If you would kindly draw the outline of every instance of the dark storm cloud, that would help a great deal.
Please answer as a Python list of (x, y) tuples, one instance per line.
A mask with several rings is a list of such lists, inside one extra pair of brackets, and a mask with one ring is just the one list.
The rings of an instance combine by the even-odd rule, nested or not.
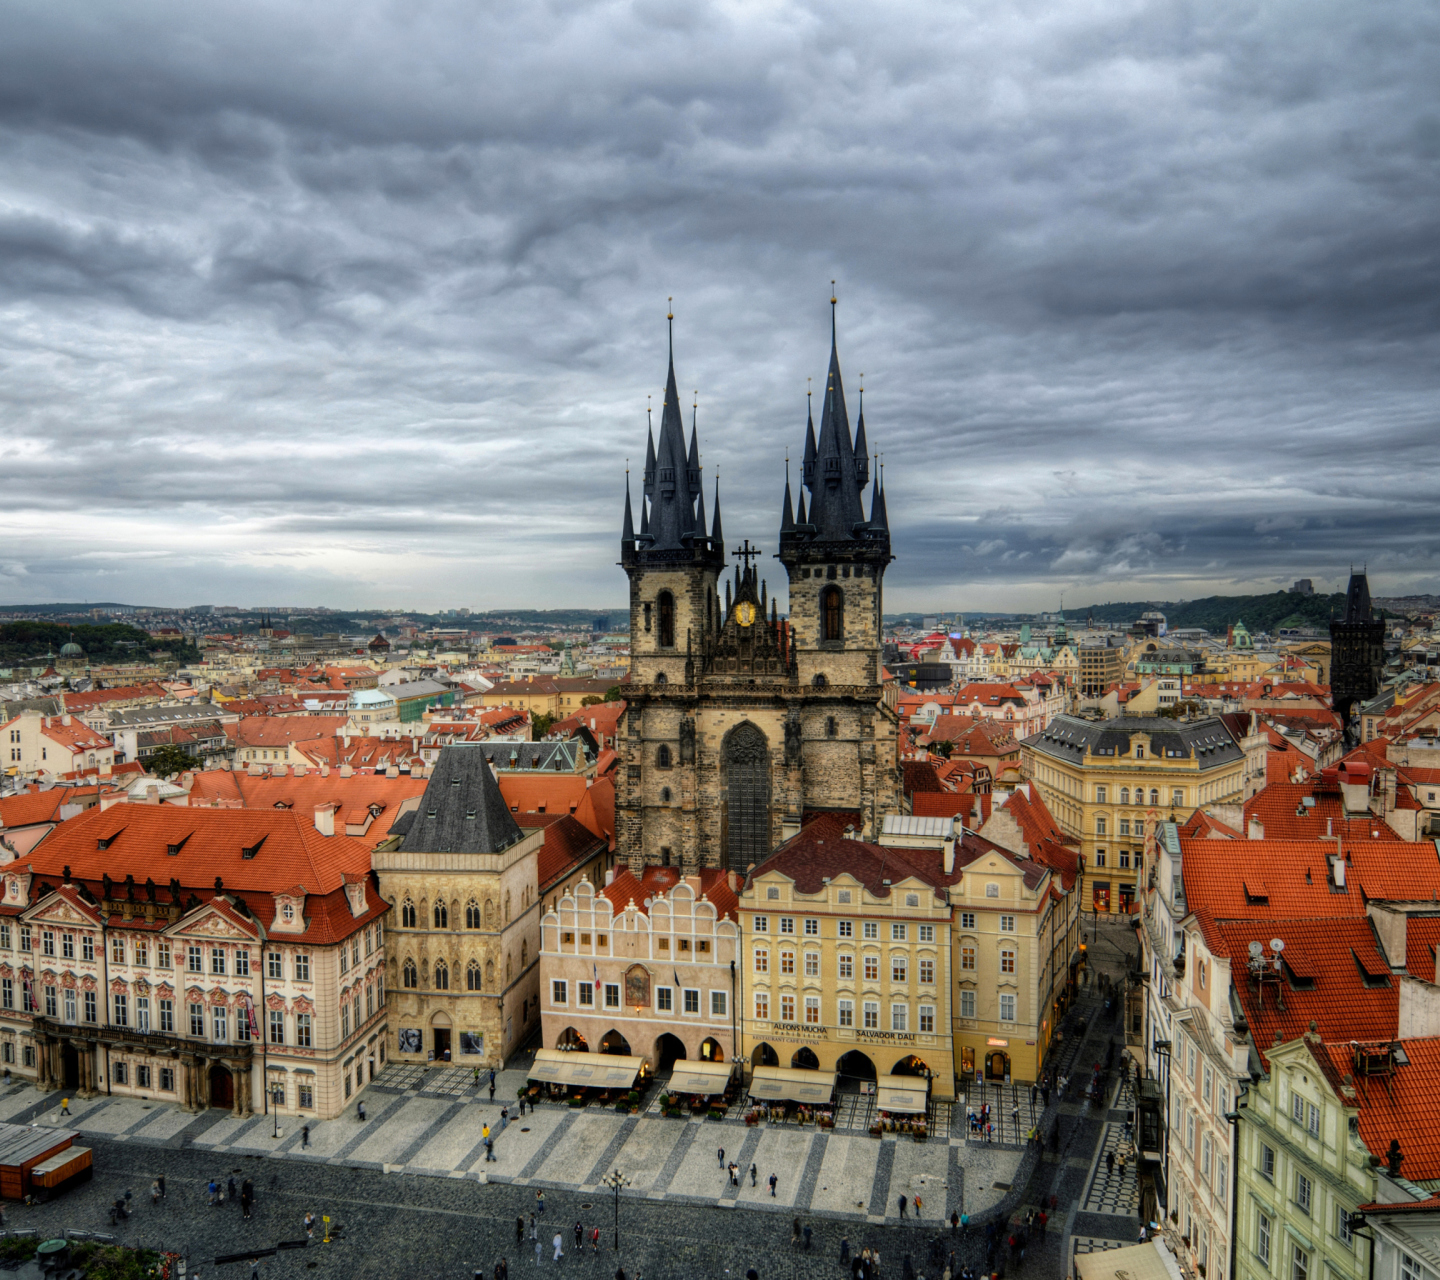
[(662, 391), (665, 297), (675, 294), (677, 376), (697, 389), (707, 475), (719, 471), (728, 533), (773, 541), (786, 456), (803, 443), (805, 377), (824, 378), (830, 276), (839, 277), (841, 348), (853, 413), (862, 368), (870, 443), (884, 452), (896, 551), (891, 603), (981, 607), (1259, 589), (1303, 575), (1327, 580), (1366, 560), (1381, 589), (1434, 589), (1440, 578), (1433, 492), (1440, 456), (1434, 377), (1440, 286), (1440, 105), (1434, 85), (1440, 16), (1428, 5), (1104, 3), (862, 5), (555, 1), (525, 6), (10, 6), (0, 44), (0, 461), (7, 479), (0, 599), (305, 600), (336, 604), (609, 604), (624, 598), (615, 555), (626, 462), (643, 460), (645, 395)]

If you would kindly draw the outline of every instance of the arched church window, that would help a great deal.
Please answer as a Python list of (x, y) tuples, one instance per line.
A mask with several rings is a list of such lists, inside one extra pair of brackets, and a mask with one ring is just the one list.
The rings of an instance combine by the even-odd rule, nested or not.
[(657, 748), (656, 759), (657, 768), (668, 769), (672, 767), (672, 757), (670, 748), (668, 744), (662, 744)]
[(674, 647), (675, 639), (675, 605), (673, 595), (667, 591), (662, 591), (657, 598), (658, 628), (658, 642), (661, 647)]
[(828, 587), (822, 594), (821, 604), (822, 610), (822, 640), (828, 642), (843, 641), (843, 593), (839, 587)]
[(443, 959), (437, 960), (434, 971), (434, 985), (436, 990), (449, 990), (449, 982), (448, 967)]
[(444, 901), (437, 901), (434, 907), (433, 915), (434, 927), (437, 929), (444, 929), (448, 927), (448, 911)]
[(407, 898), (402, 905), (401, 915), (403, 927), (412, 928), (416, 927), (417, 919), (415, 906), (412, 900)]
[(824, 673), (817, 673), (812, 679), (812, 688), (825, 690), (828, 686), (828, 680)]
[(664, 671), (657, 673), (654, 683), (658, 686), (663, 686), (669, 683), (666, 673)]
[(759, 728), (747, 722), (737, 726), (727, 735), (724, 745), (724, 767), (725, 841), (728, 866), (741, 867), (763, 860), (770, 851), (770, 775), (769, 744)]
[(466, 929), (481, 929), (481, 911), (478, 903), (472, 897), (467, 904), (466, 911)]
[(482, 990), (481, 973), (479, 963), (472, 959), (467, 966), (466, 979), (466, 990), (473, 992)]
[(413, 960), (407, 958), (404, 963), (402, 978), (403, 986), (408, 989), (415, 989), (418, 981), (417, 970)]

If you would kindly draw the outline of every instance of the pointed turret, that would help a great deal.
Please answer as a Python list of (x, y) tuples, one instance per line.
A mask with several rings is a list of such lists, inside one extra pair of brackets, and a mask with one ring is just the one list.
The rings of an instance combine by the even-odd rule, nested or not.
[(714, 515), (711, 536), (711, 550), (724, 559), (724, 539), (721, 520), (721, 510), (718, 489), (718, 474), (715, 483)]
[[(692, 429), (687, 458), (687, 479), (689, 490), (692, 495), (698, 495), (701, 488), (700, 461), (698, 447), (697, 428), (694, 417), (692, 417)], [(698, 413), (698, 404), (695, 411)]]
[(872, 489), (870, 523), (874, 528), (888, 531), (888, 523), (880, 477), (877, 470), (876, 478)]
[(808, 519), (805, 504), (805, 496), (802, 488), (797, 506), (796, 517), (796, 523), (797, 527), (808, 527)]
[(817, 453), (810, 394), (807, 389), (807, 424), (802, 465), (802, 484), (813, 491), (815, 480), (816, 458)]
[(650, 420), (650, 412), (647, 406), (647, 447), (643, 481), (643, 492), (646, 497), (653, 496), (655, 479), (656, 463), (656, 455), (653, 432), (653, 426)]
[(868, 446), (866, 438), (863, 409), (863, 380), (859, 392), (859, 405), (858, 422), (853, 447), (853, 455), (858, 487), (863, 489), (869, 479), (869, 465)]
[(629, 486), (629, 474), (627, 470), (626, 477), (626, 489), (622, 535), (622, 549), (627, 546), (632, 547), (636, 540), (635, 536), (632, 512), (631, 497)]
[(782, 536), (793, 532), (795, 524), (789, 474), (789, 461), (787, 456), (786, 465), (786, 480), (782, 511), (782, 518), (780, 530)]
[(698, 496), (696, 502), (696, 511), (694, 519), (694, 540), (703, 541), (706, 537), (706, 514), (703, 493), (703, 485), (698, 489)]
[(856, 526), (864, 523), (855, 468), (855, 461), (836, 343), (832, 326), (832, 348), (819, 436), (816, 448), (816, 478), (812, 487), (810, 522), (816, 526), (818, 540), (831, 542), (854, 539)]

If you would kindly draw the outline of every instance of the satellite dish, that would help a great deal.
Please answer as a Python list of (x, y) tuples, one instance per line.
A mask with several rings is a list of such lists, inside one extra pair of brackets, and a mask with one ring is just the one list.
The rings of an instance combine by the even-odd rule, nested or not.
[(1270, 941), (1271, 950), (1276, 953), (1283, 952), (1285, 945), (1282, 939), (1275, 938)]
[(1262, 943), (1258, 941), (1251, 941), (1248, 945), (1249, 956), (1253, 959), (1258, 959), (1263, 955), (1264, 947)]

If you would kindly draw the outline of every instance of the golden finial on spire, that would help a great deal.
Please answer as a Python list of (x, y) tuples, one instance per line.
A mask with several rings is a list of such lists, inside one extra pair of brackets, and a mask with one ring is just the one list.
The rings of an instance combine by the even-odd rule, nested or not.
[(832, 296), (830, 300), (833, 306), (837, 303), (836, 288), (835, 289), (836, 283), (835, 279), (832, 279)]
[(809, 377), (807, 377), (807, 399), (812, 395), (812, 391), (811, 387), (812, 379)]
[(667, 319), (673, 320), (673, 296), (667, 296)]

